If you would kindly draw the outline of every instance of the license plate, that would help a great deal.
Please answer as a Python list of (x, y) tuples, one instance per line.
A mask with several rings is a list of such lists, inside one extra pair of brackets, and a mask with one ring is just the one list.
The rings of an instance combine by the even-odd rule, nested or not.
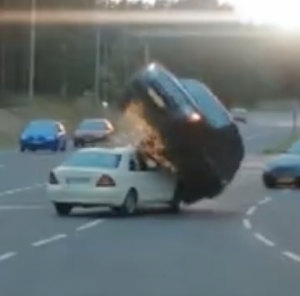
[(287, 177), (285, 178), (279, 178), (278, 181), (280, 183), (286, 183), (284, 184), (289, 183), (290, 183), (294, 182), (294, 178)]
[(88, 183), (90, 179), (89, 178), (85, 178), (77, 177), (79, 178), (75, 177), (77, 178), (67, 178), (66, 180), (67, 184), (84, 184)]

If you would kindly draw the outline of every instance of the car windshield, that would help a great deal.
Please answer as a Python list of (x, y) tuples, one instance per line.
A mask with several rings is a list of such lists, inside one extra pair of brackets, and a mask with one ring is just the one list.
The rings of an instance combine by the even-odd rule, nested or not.
[(29, 133), (34, 133), (38, 132), (47, 133), (53, 133), (56, 131), (56, 127), (55, 122), (49, 121), (32, 121), (25, 127), (24, 132), (24, 133), (28, 134)]
[(300, 140), (295, 142), (292, 145), (286, 152), (292, 154), (300, 154)]
[(115, 169), (119, 167), (122, 156), (121, 154), (108, 153), (104, 152), (76, 152), (70, 156), (63, 164), (64, 166), (73, 167), (87, 167), (96, 168)]
[(84, 120), (86, 121), (82, 121), (78, 127), (79, 130), (103, 130), (107, 129), (107, 125), (105, 121), (95, 120)]

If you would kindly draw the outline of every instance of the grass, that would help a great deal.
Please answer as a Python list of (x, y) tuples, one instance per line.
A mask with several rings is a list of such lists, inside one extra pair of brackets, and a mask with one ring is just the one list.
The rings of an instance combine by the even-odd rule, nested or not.
[(293, 142), (300, 139), (300, 132), (292, 132), (284, 139), (276, 145), (272, 147), (267, 148), (263, 150), (263, 154), (269, 155), (272, 154), (276, 154), (281, 153), (285, 151), (291, 146)]

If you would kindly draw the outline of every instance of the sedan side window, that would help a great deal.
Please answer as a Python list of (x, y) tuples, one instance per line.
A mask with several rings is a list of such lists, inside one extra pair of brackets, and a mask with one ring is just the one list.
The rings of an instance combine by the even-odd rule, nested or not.
[(137, 162), (132, 156), (129, 161), (129, 171), (138, 171), (139, 169)]

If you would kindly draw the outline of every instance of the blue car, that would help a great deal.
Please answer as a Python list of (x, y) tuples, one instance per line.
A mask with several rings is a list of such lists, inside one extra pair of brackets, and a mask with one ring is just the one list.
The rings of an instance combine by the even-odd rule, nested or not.
[(275, 157), (266, 163), (263, 173), (262, 178), (264, 185), (268, 188), (275, 188), (279, 186), (287, 186), (300, 187), (300, 139), (299, 141), (294, 142), (291, 147), (281, 154)]
[(24, 129), (21, 134), (19, 142), (20, 144), (20, 151), (23, 152), (27, 150), (31, 151), (42, 150), (61, 151), (65, 151), (67, 147), (67, 134), (64, 125), (60, 122), (53, 120), (34, 120), (29, 123)]

